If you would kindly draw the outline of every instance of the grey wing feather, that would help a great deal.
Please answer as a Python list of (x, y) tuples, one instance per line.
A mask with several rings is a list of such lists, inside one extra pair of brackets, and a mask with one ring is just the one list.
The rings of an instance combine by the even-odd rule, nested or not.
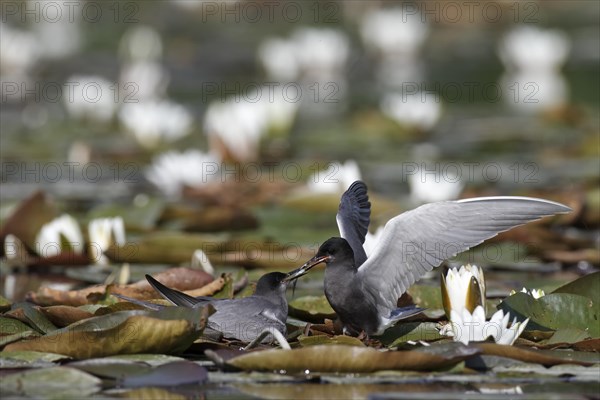
[(396, 308), (397, 299), (416, 281), (429, 271), (438, 266), (445, 260), (509, 229), (550, 215), (569, 212), (571, 209), (559, 203), (527, 197), (485, 197), (454, 201), (440, 202), (427, 204), (392, 218), (386, 225), (381, 239), (373, 253), (369, 258), (358, 270), (359, 277), (372, 301), (376, 304), (381, 315), (387, 315)]
[(366, 261), (367, 257), (363, 245), (367, 233), (370, 220), (371, 204), (368, 197), (367, 190), (367, 186), (361, 181), (355, 181), (346, 191), (341, 198), (338, 212), (336, 218), (341, 237), (345, 239), (350, 245), (354, 253), (355, 265), (360, 266)]
[(173, 304), (177, 306), (190, 307), (197, 307), (201, 305), (207, 304), (208, 300), (204, 298), (196, 298), (174, 289), (172, 289), (164, 285), (149, 275), (145, 275), (146, 279), (155, 290), (164, 298), (169, 301)]

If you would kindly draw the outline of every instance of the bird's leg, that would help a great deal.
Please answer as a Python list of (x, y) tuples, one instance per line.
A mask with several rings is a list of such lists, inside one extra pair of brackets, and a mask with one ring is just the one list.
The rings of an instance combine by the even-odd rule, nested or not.
[(357, 337), (358, 339), (362, 341), (366, 344), (367, 344), (369, 340), (369, 336), (363, 329)]
[(275, 341), (279, 344), (282, 349), (289, 350), (291, 349), (291, 347), (286, 339), (281, 332), (275, 329), (271, 329), (267, 328), (260, 333), (256, 338), (245, 347), (241, 350), (249, 350), (255, 347), (260, 344), (263, 339), (269, 335), (272, 335)]

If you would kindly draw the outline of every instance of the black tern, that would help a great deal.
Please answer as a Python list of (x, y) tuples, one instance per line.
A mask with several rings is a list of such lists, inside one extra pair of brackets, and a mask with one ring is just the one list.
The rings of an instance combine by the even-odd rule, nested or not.
[[(285, 335), (286, 331), (286, 321), (288, 313), (288, 306), (285, 294), (289, 282), (304, 274), (296, 271), (293, 275), (276, 272), (266, 273), (258, 280), (254, 295), (239, 299), (217, 299), (205, 296), (193, 297), (177, 290), (167, 287), (148, 274), (146, 278), (152, 287), (163, 297), (174, 305), (195, 308), (210, 304), (216, 309), (215, 313), (210, 316), (203, 335), (215, 339), (225, 338), (249, 342), (254, 341), (264, 330), (276, 330)], [(129, 301), (149, 308), (158, 309), (162, 306), (144, 301), (137, 300), (122, 296), (117, 296)], [(272, 339), (268, 336), (261, 341), (266, 343)]]
[(290, 272), (291, 277), (302, 275), (317, 264), (326, 263), (324, 290), (329, 303), (338, 315), (344, 327), (344, 333), (357, 335), (363, 332), (369, 335), (380, 335), (394, 323), (419, 311), (416, 307), (397, 308), (397, 301), (412, 284), (444, 261), (509, 229), (543, 217), (571, 211), (569, 207), (547, 200), (525, 197), (486, 197), (431, 203), (403, 213), (389, 220), (372, 254), (367, 258), (363, 245), (370, 217), (370, 206), (365, 183), (356, 180), (342, 196), (336, 218), (341, 236), (330, 238), (321, 245), (316, 255), (297, 270)]

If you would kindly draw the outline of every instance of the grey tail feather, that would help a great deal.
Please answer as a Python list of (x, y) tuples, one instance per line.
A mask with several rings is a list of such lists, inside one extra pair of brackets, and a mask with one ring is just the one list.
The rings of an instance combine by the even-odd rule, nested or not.
[(390, 313), (390, 320), (396, 321), (404, 319), (417, 314), (425, 310), (426, 309), (418, 307), (415, 305), (411, 305), (409, 306), (397, 308)]
[(127, 301), (134, 304), (139, 305), (152, 310), (157, 311), (162, 309), (166, 306), (145, 301), (132, 298), (124, 295), (113, 293), (111, 294), (114, 295), (114, 296)]

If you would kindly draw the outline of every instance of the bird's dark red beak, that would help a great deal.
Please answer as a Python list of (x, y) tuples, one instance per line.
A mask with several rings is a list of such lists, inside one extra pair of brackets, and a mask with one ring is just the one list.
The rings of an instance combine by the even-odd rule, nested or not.
[(316, 255), (316, 256), (312, 258), (300, 267), (290, 272), (286, 276), (283, 281), (288, 282), (298, 278), (308, 273), (310, 269), (319, 264), (324, 262), (328, 262), (331, 256), (327, 255), (323, 256)]

